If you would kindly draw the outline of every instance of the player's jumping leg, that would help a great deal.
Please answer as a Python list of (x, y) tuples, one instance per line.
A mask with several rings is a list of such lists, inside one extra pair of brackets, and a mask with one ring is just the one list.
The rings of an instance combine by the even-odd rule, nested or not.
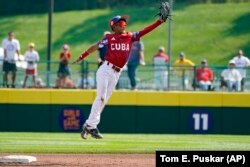
[(84, 125), (86, 124), (84, 124), (82, 129), (83, 129), (81, 133), (81, 137), (84, 139), (87, 139), (89, 133), (86, 131)]
[(98, 139), (99, 139), (103, 138), (98, 129), (97, 126), (99, 124), (100, 120), (101, 111), (103, 108), (105, 104), (105, 100), (107, 88), (109, 77), (103, 66), (102, 66), (98, 69), (96, 77), (97, 83), (97, 95), (93, 103), (89, 117), (83, 126), (83, 130), (81, 133), (81, 137), (84, 139), (86, 139), (88, 134), (91, 134), (92, 137)]
[(93, 128), (85, 123), (83, 126), (83, 131), (81, 132), (81, 136), (83, 139), (87, 139), (88, 135), (90, 134), (93, 138), (98, 139), (102, 139), (103, 137), (100, 133), (98, 129), (99, 128)]
[(96, 75), (97, 81), (97, 96), (92, 106), (91, 111), (89, 117), (86, 121), (86, 122), (83, 126), (83, 130), (81, 134), (82, 138), (86, 140), (88, 133), (89, 135), (90, 133), (93, 138), (99, 139), (103, 138), (98, 129), (97, 126), (99, 124), (100, 120), (101, 113), (107, 101), (111, 95), (113, 90), (114, 90), (116, 84), (117, 84), (120, 73), (114, 73), (113, 69), (112, 69), (104, 64), (98, 70), (97, 77)]

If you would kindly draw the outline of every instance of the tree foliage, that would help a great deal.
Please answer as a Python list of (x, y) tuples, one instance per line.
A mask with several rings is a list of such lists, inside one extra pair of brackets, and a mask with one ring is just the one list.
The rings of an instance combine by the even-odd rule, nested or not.
[[(107, 0), (54, 0), (54, 11), (80, 10), (89, 9), (94, 9), (111, 8), (129, 6), (155, 6), (156, 4), (161, 2), (163, 0)], [(0, 3), (0, 15), (11, 15), (22, 14), (41, 13), (45, 13), (48, 11), (49, 7), (49, 2), (52, 0), (1, 0)], [(173, 0), (175, 4), (176, 3), (217, 3), (236, 2), (234, 3), (243, 2), (249, 2), (250, 0)]]

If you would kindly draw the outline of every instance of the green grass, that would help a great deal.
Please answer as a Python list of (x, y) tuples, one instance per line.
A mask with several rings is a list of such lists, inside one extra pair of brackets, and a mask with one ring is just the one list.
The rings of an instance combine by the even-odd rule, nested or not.
[(159, 134), (104, 134), (105, 139), (99, 140), (91, 138), (85, 140), (81, 139), (79, 133), (10, 133), (0, 132), (0, 152), (3, 153), (155, 153), (156, 150), (250, 150), (250, 136), (230, 135), (181, 135)]
[[(202, 58), (207, 58), (210, 65), (226, 65), (229, 59), (231, 59), (239, 48), (243, 49), (247, 55), (250, 55), (250, 17), (249, 10), (250, 2), (246, 3), (234, 3), (212, 4), (199, 4), (193, 5), (175, 4), (174, 8), (172, 26), (172, 61), (176, 60), (180, 51), (186, 52), (188, 57), (198, 64)], [(108, 20), (115, 15), (121, 15), (126, 14), (130, 16), (130, 21), (128, 26), (128, 30), (133, 31), (137, 31), (153, 22), (155, 19), (154, 15), (157, 11), (157, 5), (150, 8), (144, 7), (139, 8), (135, 7), (112, 9), (93, 10), (71, 11), (54, 13), (53, 20), (52, 44), (53, 44), (52, 60), (58, 60), (58, 56), (62, 43), (68, 43), (71, 47), (74, 59), (91, 44), (97, 42), (101, 38), (104, 31), (109, 29), (108, 24)], [(42, 60), (46, 60), (47, 56), (47, 14), (34, 14), (32, 15), (4, 16), (0, 17), (0, 39), (5, 38), (8, 31), (12, 30), (16, 32), (16, 37), (20, 40), (23, 54), (26, 49), (28, 43), (31, 41), (35, 42)], [(142, 39), (145, 45), (145, 55), (147, 63), (150, 63), (153, 55), (161, 44), (167, 47), (167, 36), (168, 22), (153, 32)], [(95, 54), (86, 59), (93, 62), (97, 59)]]

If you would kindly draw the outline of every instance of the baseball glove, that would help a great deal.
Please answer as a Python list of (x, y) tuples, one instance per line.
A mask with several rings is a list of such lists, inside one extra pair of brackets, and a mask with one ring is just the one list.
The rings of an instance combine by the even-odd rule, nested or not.
[(162, 2), (160, 5), (159, 9), (159, 13), (156, 14), (161, 18), (159, 19), (161, 19), (165, 22), (167, 19), (168, 18), (171, 16), (170, 13), (170, 6), (168, 2)]

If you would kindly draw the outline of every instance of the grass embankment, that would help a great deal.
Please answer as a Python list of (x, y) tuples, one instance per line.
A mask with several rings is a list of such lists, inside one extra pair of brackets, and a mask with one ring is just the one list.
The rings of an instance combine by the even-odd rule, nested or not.
[[(221, 4), (204, 4), (190, 5), (176, 4), (174, 7), (172, 26), (172, 61), (176, 60), (180, 51), (186, 52), (187, 56), (197, 64), (199, 64), (202, 58), (208, 59), (210, 65), (226, 65), (229, 59), (233, 57), (239, 48), (243, 49), (247, 55), (250, 55), (250, 18), (249, 9), (250, 3), (225, 3)], [(58, 60), (58, 56), (62, 43), (68, 43), (71, 47), (74, 59), (91, 44), (99, 40), (105, 30), (109, 30), (108, 24), (108, 20), (115, 15), (121, 15), (126, 14), (130, 16), (130, 21), (127, 29), (131, 31), (137, 31), (153, 22), (155, 19), (154, 15), (159, 9), (155, 6), (150, 8), (142, 7), (140, 8), (134, 7), (119, 9), (91, 10), (62, 12), (54, 13), (53, 20), (52, 44), (53, 44), (52, 60)], [(47, 60), (47, 14), (37, 14), (33, 15), (25, 15), (0, 17), (0, 39), (5, 38), (8, 31), (13, 30), (20, 41), (23, 54), (26, 49), (27, 44), (31, 41), (35, 42), (42, 60)], [(142, 39), (145, 45), (145, 55), (147, 63), (150, 63), (152, 56), (160, 45), (167, 46), (167, 38), (168, 22), (153, 32)], [(92, 61), (96, 61), (96, 56), (93, 55), (86, 59)]]

